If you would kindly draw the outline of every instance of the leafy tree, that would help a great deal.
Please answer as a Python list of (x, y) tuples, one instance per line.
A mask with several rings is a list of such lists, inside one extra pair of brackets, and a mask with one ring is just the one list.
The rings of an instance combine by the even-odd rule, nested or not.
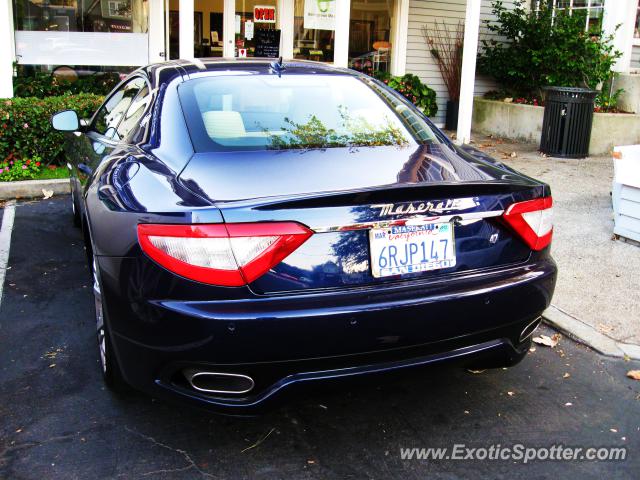
[(555, 15), (552, 8), (545, 2), (540, 2), (540, 10), (528, 10), (522, 0), (517, 0), (513, 9), (506, 9), (501, 1), (493, 1), (492, 9), (497, 21), (487, 21), (487, 27), (494, 37), (482, 41), (483, 47), (478, 60), (479, 71), (493, 77), (513, 96), (540, 95), (543, 88), (548, 86), (581, 87), (595, 89), (610, 78), (612, 65), (621, 54), (613, 50), (612, 37), (604, 35), (599, 27), (585, 31), (586, 13), (582, 10), (556, 10)]

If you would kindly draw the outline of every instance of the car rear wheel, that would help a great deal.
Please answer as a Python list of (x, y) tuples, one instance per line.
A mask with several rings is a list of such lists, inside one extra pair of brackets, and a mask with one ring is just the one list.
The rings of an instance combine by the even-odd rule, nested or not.
[(102, 289), (99, 278), (97, 263), (94, 256), (92, 260), (93, 288), (95, 303), (96, 325), (97, 339), (101, 369), (104, 381), (108, 388), (114, 391), (119, 392), (125, 391), (129, 388), (123, 377), (115, 356), (109, 332), (105, 324), (105, 312), (103, 306), (103, 298)]

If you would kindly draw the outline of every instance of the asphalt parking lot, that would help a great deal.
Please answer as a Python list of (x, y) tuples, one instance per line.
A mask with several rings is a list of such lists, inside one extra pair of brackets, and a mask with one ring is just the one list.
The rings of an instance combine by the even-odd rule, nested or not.
[[(134, 393), (118, 397), (103, 389), (95, 345), (92, 294), (79, 230), (73, 228), (67, 197), (17, 204), (7, 275), (0, 312), (0, 479), (146, 478), (171, 479), (212, 478), (549, 478), (637, 478), (640, 467), (640, 383), (625, 377), (627, 370), (640, 369), (640, 363), (605, 358), (563, 337), (556, 349), (537, 346), (521, 364), (511, 369), (473, 373), (457, 368), (437, 368), (381, 383), (357, 385), (347, 390), (323, 389), (259, 417), (235, 418), (209, 414), (162, 402)], [(401, 460), (400, 448), (452, 447), (457, 444), (488, 449), (493, 444), (504, 446), (549, 447), (558, 444), (581, 447), (626, 446), (626, 461), (534, 461), (526, 465), (512, 460)]]

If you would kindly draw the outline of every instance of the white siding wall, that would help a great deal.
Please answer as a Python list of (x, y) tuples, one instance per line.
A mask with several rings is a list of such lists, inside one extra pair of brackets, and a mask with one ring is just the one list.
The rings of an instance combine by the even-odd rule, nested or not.
[[(433, 120), (437, 123), (444, 123), (446, 104), (448, 94), (438, 67), (430, 53), (422, 32), (422, 25), (427, 24), (433, 24), (434, 20), (443, 21), (449, 26), (450, 30), (455, 29), (459, 21), (464, 21), (466, 5), (466, 0), (410, 0), (409, 16), (406, 72), (418, 75), (424, 83), (436, 91), (439, 110), (437, 115)], [(484, 20), (492, 19), (491, 10), (491, 0), (481, 0), (481, 19), (480, 40), (488, 38), (489, 33), (484, 24)], [(481, 95), (488, 91), (496, 88), (495, 84), (489, 79), (476, 75), (475, 95)], [(503, 4), (507, 7), (513, 4), (513, 0), (505, 0)]]
[(631, 57), (630, 68), (635, 69), (640, 69), (640, 47), (639, 45), (635, 45), (632, 49), (632, 53)]

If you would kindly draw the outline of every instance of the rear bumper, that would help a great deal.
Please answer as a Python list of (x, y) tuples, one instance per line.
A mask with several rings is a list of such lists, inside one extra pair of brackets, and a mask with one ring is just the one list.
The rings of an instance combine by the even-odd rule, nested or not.
[[(123, 309), (123, 303), (110, 299), (107, 306), (109, 319), (118, 318), (110, 327), (118, 360), (127, 381), (137, 388), (160, 397), (178, 397), (195, 404), (221, 410), (244, 412), (259, 408), (302, 385), (317, 381), (348, 379), (358, 376), (385, 373), (451, 360), (491, 366), (515, 364), (526, 354), (530, 340), (520, 341), (520, 334), (550, 303), (556, 281), (556, 266), (550, 258), (536, 263), (437, 283), (388, 286), (384, 289), (358, 289), (330, 292), (219, 301), (152, 301), (147, 309), (136, 312)], [(255, 380), (255, 388), (240, 398), (202, 394), (188, 387), (181, 374), (184, 367), (249, 375)]]

